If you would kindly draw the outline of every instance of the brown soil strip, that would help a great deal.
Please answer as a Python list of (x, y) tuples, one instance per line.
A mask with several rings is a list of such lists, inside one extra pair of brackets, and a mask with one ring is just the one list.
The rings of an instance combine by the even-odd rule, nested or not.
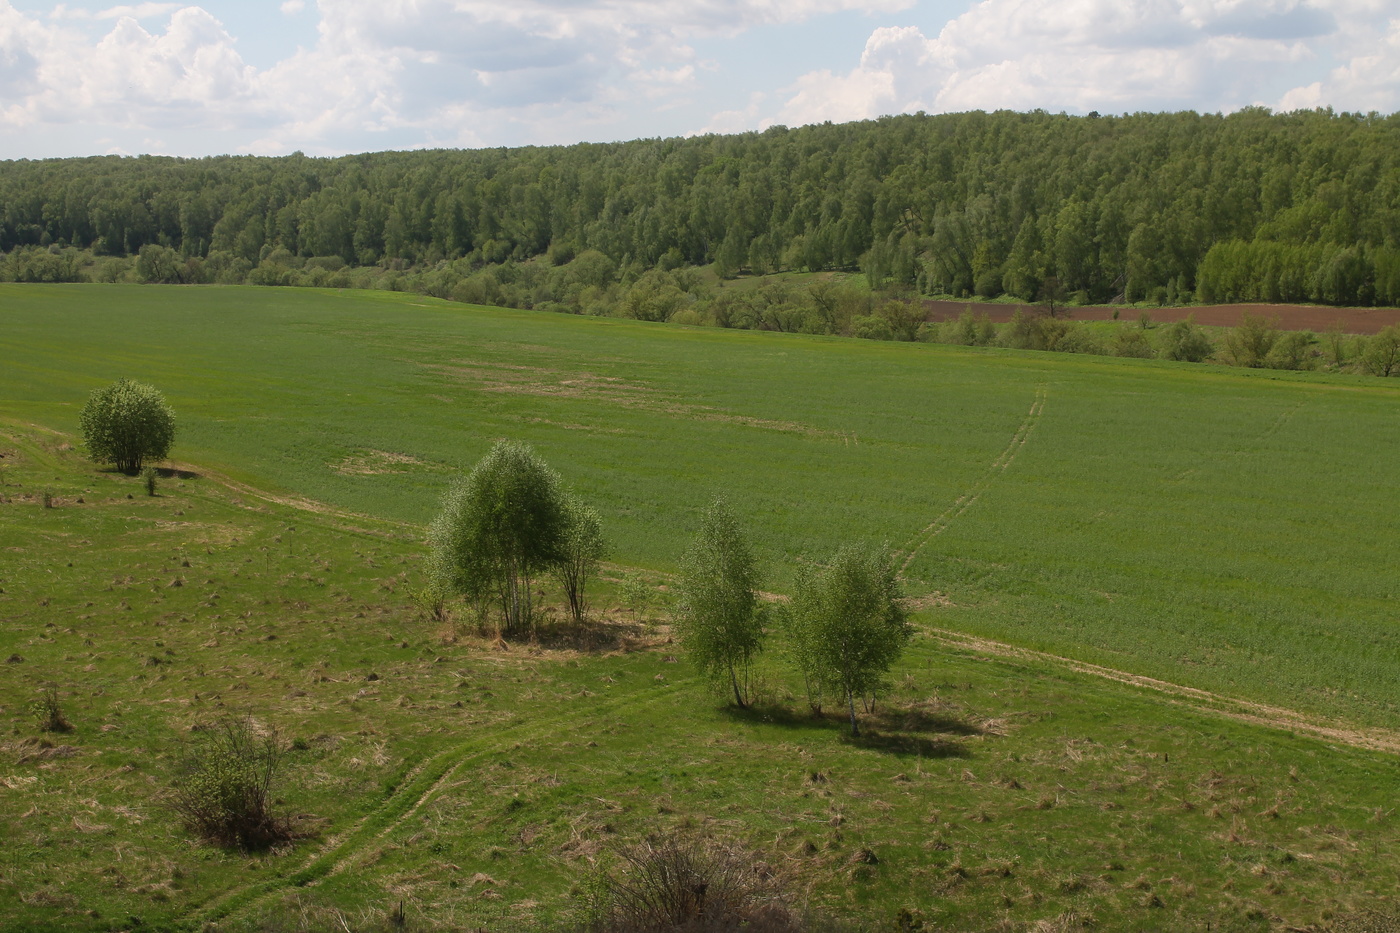
[(1357, 748), (1400, 754), (1400, 732), (1378, 728), (1361, 728), (1279, 707), (1231, 697), (1030, 649), (1023, 648), (950, 630), (927, 628), (926, 633), (951, 647), (980, 654), (1049, 664), (1148, 690), (1168, 697), (1170, 701), (1195, 710), (1213, 712), (1241, 722), (1294, 732)]
[[(1245, 313), (1276, 319), (1279, 327), (1286, 330), (1308, 330), (1323, 332), (1337, 323), (1348, 334), (1373, 334), (1388, 326), (1400, 324), (1400, 308), (1337, 308), (1324, 306), (1279, 304), (1228, 304), (1204, 306), (1143, 309), (1107, 306), (1078, 307), (1064, 309), (1072, 321), (1111, 321), (1116, 310), (1124, 322), (1135, 322), (1145, 309), (1155, 323), (1172, 323), (1194, 316), (1196, 323), (1211, 326), (1236, 327)], [(962, 301), (931, 301), (924, 301), (929, 322), (955, 320), (968, 308), (979, 315), (985, 312), (993, 322), (1007, 323), (1018, 309), (1027, 314), (1042, 314), (1040, 305), (1008, 304)]]

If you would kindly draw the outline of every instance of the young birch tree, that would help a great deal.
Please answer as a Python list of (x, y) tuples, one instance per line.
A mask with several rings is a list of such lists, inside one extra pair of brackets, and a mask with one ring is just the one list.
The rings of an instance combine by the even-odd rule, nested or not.
[(885, 551), (847, 546), (839, 550), (827, 566), (801, 574), (789, 612), (796, 657), (809, 686), (809, 700), (815, 685), (817, 706), (823, 690), (846, 701), (853, 735), (859, 735), (855, 701), (876, 692), (912, 634), (905, 612), (899, 603), (900, 591), (894, 567)]
[(565, 501), (567, 527), (563, 542), (563, 557), (553, 570), (565, 593), (574, 623), (584, 623), (587, 611), (586, 584), (596, 573), (600, 561), (607, 555), (608, 545), (602, 533), (600, 518), (596, 510), (584, 504), (572, 495), (567, 495)]
[(743, 532), (722, 498), (715, 501), (704, 514), (698, 537), (682, 559), (676, 624), (682, 645), (691, 656), (700, 672), (718, 689), (732, 691), (735, 704), (745, 709), (749, 702), (751, 661), (761, 648), (764, 634), (756, 591), (758, 582), (754, 561)]
[(476, 602), (495, 601), (499, 605), (505, 634), (518, 635), (531, 631), (533, 623), (532, 588), (533, 578), (564, 560), (568, 520), (563, 485), (558, 475), (527, 445), (504, 440), (497, 443), (464, 480), (459, 480), (446, 495), (442, 510), (430, 527), (434, 576), (446, 587)]

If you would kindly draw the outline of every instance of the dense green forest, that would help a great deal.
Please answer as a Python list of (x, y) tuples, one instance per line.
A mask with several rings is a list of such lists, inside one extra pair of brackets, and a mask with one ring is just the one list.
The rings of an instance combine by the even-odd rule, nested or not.
[[(104, 157), (0, 163), (0, 250), (8, 254), (0, 276), (23, 281), (115, 278), (133, 270), (144, 281), (248, 281), (257, 284), (302, 284), (292, 273), (314, 271), (325, 285), (346, 267), (374, 267), (429, 276), (418, 286), (443, 296), (528, 305), (539, 299), (580, 307), (584, 290), (633, 283), (647, 272), (711, 264), (725, 278), (742, 271), (861, 269), (875, 288), (893, 286), (924, 294), (1037, 299), (1049, 290), (1089, 302), (1182, 299), (1311, 301), (1338, 304), (1400, 304), (1400, 115), (1245, 110), (1226, 116), (1190, 113), (1073, 117), (1042, 112), (915, 115), (744, 134), (506, 150), (388, 152), (342, 157)], [(537, 257), (558, 268), (588, 259), (567, 281), (519, 289), (513, 266)], [(111, 263), (84, 274), (76, 249), (101, 257), (135, 257), (145, 250), (141, 269)]]

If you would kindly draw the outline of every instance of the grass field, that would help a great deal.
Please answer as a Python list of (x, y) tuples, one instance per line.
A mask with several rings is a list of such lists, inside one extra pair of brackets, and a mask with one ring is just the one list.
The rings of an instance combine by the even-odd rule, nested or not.
[(164, 389), (182, 419), (177, 456), (271, 488), (387, 519), (425, 524), (450, 478), (501, 436), (529, 441), (601, 511), (622, 564), (671, 569), (706, 501), (722, 491), (748, 520), (774, 589), (782, 590), (796, 561), (857, 537), (918, 551), (906, 569), (911, 592), (943, 594), (938, 624), (1177, 682), (1381, 726), (1400, 725), (1400, 652), (1395, 621), (1394, 542), (1400, 538), (1393, 465), (1400, 452), (1399, 387), (1363, 377), (1262, 373), (1189, 365), (732, 332), (466, 308), (398, 294), (264, 289), (6, 286), (0, 290), (0, 395), (10, 416), (71, 432), (88, 390), (126, 374)]
[[(814, 909), (885, 925), (905, 907), (942, 929), (1272, 929), (1393, 906), (1396, 765), (1391, 732), (1397, 722), (1393, 547), (1397, 390), (1379, 380), (687, 329), (453, 306), (404, 295), (241, 289), (0, 287), (0, 555), (0, 720), (9, 724), (0, 752), (0, 929), (289, 929), (383, 929), (401, 899), (415, 928), (507, 929), (567, 919), (590, 866), (614, 845), (665, 828), (702, 831), (747, 844)], [(920, 630), (866, 743), (844, 739), (839, 719), (811, 720), (775, 656), (759, 711), (739, 717), (707, 697), (664, 634), (610, 608), (610, 624), (503, 649), (420, 618), (405, 596), (418, 580), (422, 529), (450, 477), (503, 435), (528, 440), (603, 513), (622, 568), (671, 571), (705, 503), (719, 490), (747, 517), (774, 590), (783, 590), (795, 561), (857, 538), (900, 547)], [(285, 798), (313, 835), (282, 853), (242, 857), (195, 845), (158, 802), (189, 726), (228, 710), (249, 712), (299, 741)], [(82, 461), (71, 437), (86, 392), (124, 374), (158, 384), (178, 410), (183, 473), (163, 478), (158, 496)], [(1030, 651), (997, 652), (950, 629), (1334, 720), (1328, 736), (1254, 707), (1125, 685)], [(76, 732), (43, 736), (26, 708), (46, 683), (56, 684)]]

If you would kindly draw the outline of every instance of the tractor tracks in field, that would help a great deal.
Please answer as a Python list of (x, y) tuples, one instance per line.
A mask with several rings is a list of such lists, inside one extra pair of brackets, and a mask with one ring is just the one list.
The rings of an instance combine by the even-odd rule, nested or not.
[[(267, 881), (255, 882), (223, 892), (192, 912), (196, 928), (254, 910), (258, 905), (284, 892), (313, 886), (368, 861), (384, 851), (392, 835), (441, 794), (465, 766), (526, 740), (558, 734), (567, 723), (576, 721), (579, 712), (571, 710), (563, 714), (523, 721), (504, 728), (491, 727), (490, 733), (430, 754), (412, 766), (378, 807), (356, 820), (352, 826), (328, 838), (296, 868)], [(592, 710), (593, 717), (617, 715), (623, 709), (648, 705), (668, 696), (671, 686), (606, 701)]]
[(1032, 649), (1024, 648), (951, 630), (926, 627), (922, 631), (949, 647), (976, 655), (1040, 663), (1150, 691), (1169, 702), (1195, 711), (1217, 714), (1236, 721), (1297, 733), (1337, 744), (1373, 751), (1400, 753), (1400, 732), (1388, 729), (1359, 727), (1281, 707), (1233, 697)]
[(975, 504), (990, 485), (1010, 467), (1026, 444), (1041, 418), (1048, 394), (1048, 387), (1043, 383), (1037, 386), (1035, 397), (1027, 414), (1002, 452), (966, 491), (931, 522), (909, 539), (900, 550), (905, 556), (900, 566), (901, 574), (906, 572), (921, 550)]

